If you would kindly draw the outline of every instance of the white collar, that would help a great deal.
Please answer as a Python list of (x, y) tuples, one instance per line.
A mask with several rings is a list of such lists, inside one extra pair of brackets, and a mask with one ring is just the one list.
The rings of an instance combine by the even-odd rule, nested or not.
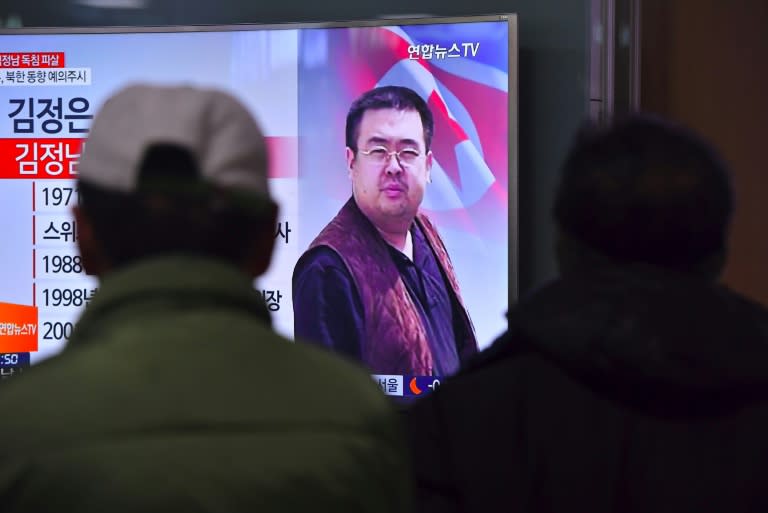
[(413, 243), (412, 236), (410, 228), (406, 233), (405, 244), (403, 248), (401, 249), (388, 242), (381, 234), (382, 238), (386, 243), (406, 256), (409, 260), (413, 261)]
[(409, 260), (413, 261), (413, 244), (411, 232), (409, 229), (406, 234), (405, 246), (401, 251), (405, 256), (409, 258)]

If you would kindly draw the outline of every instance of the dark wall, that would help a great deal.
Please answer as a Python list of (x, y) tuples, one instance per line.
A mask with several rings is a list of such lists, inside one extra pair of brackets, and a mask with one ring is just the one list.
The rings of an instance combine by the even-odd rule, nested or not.
[(588, 104), (587, 63), (588, 0), (476, 0), (469, 2), (450, 0), (391, 0), (385, 3), (356, 2), (348, 0), (325, 0), (318, 2), (303, 0), (282, 0), (269, 2), (221, 1), (153, 1), (143, 10), (102, 10), (75, 6), (63, 0), (32, 1), (6, 0), (3, 16), (13, 12), (19, 13), (25, 26), (127, 25), (142, 24), (209, 24), (347, 20), (393, 15), (423, 14), (434, 15), (465, 15), (509, 12), (518, 14), (519, 41), (519, 289), (522, 294), (554, 275), (555, 269), (552, 255), (553, 231), (549, 213), (558, 167), (572, 135), (587, 112)]
[(716, 144), (733, 170), (736, 206), (730, 241), (730, 253), (723, 279), (730, 286), (768, 306), (768, 237), (763, 224), (768, 217), (768, 171), (766, 153), (768, 137), (768, 3), (764, 0), (736, 0), (729, 2), (714, 0), (646, 0), (643, 6), (642, 90), (641, 97), (642, 108), (679, 120), (696, 130)]

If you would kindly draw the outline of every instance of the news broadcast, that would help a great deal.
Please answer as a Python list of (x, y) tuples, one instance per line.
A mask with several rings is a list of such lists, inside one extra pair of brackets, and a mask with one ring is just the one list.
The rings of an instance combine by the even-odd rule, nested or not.
[[(78, 230), (70, 209), (78, 203), (77, 164), (94, 115), (109, 96), (131, 83), (188, 84), (225, 90), (238, 98), (255, 116), (267, 138), (270, 159), (269, 186), (281, 209), (275, 231), (275, 253), (269, 271), (254, 283), (270, 310), (275, 330), (298, 343), (318, 344), (360, 361), (387, 395), (403, 397), (426, 395), (505, 330), (509, 297), (510, 249), (514, 244), (516, 164), (516, 28), (514, 15), (375, 21), (307, 25), (85, 29), (17, 29), (0, 32), (0, 156), (0, 210), (6, 222), (0, 252), (0, 378), (5, 379), (60, 353), (99, 285), (95, 278), (85, 274), (77, 245)], [(387, 227), (394, 216), (408, 223), (391, 238)]]

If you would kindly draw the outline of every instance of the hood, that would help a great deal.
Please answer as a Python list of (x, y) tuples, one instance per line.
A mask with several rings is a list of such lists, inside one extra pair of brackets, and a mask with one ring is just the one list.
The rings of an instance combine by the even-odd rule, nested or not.
[(760, 306), (716, 284), (697, 278), (667, 273), (653, 269), (633, 270), (608, 269), (578, 276), (559, 279), (520, 303), (510, 316), (510, 332), (517, 332), (532, 350), (542, 353), (570, 371), (613, 386), (641, 386), (648, 390), (688, 392), (724, 392), (768, 385), (768, 313)]

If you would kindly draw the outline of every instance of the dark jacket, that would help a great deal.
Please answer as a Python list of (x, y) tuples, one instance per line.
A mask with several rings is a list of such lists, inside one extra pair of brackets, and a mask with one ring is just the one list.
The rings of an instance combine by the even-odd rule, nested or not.
[(511, 312), (509, 331), (470, 367), (408, 413), (422, 513), (518, 511), (555, 512), (745, 512), (768, 511), (768, 314), (763, 308), (715, 284), (650, 269), (628, 271), (614, 269), (561, 279), (532, 295)]
[(303, 512), (307, 511), (390, 512), (407, 508), (409, 497), (405, 451), (395, 417), (384, 397), (366, 373), (317, 348), (284, 340), (271, 329), (268, 309), (249, 277), (226, 265), (200, 258), (171, 257), (149, 260), (111, 273), (103, 282), (76, 327), (63, 354), (32, 368), (0, 389), (0, 511), (115, 512)]

